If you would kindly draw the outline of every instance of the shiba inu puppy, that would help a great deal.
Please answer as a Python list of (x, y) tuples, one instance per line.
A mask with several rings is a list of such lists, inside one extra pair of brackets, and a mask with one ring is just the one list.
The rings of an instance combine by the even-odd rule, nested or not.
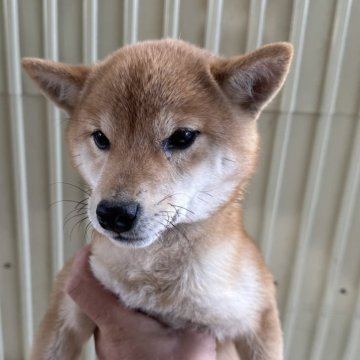
[[(176, 328), (191, 326), (208, 329), (219, 341), (219, 358), (229, 358), (227, 347), (236, 347), (241, 359), (282, 360), (282, 333), (278, 316), (273, 279), (256, 247), (243, 228), (241, 202), (245, 186), (253, 173), (258, 155), (257, 117), (280, 89), (287, 75), (292, 56), (292, 46), (287, 43), (270, 44), (246, 55), (230, 58), (217, 57), (204, 50), (179, 40), (162, 40), (145, 42), (124, 47), (92, 66), (74, 66), (38, 59), (29, 58), (22, 60), (25, 70), (47, 96), (70, 115), (67, 133), (68, 145), (74, 164), (92, 190), (88, 206), (88, 215), (93, 226), (91, 267), (96, 278), (128, 307), (141, 310)], [(63, 290), (70, 262), (59, 275), (49, 309), (40, 327), (32, 352), (32, 359), (74, 359), (79, 355), (82, 346), (94, 330), (94, 325)]]

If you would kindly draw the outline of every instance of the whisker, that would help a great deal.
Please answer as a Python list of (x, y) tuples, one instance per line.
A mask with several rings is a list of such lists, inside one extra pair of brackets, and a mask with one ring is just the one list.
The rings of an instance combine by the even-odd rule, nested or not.
[(201, 201), (205, 203), (206, 204), (210, 203), (209, 202), (203, 199), (197, 195), (196, 197)]
[(186, 235), (174, 224), (171, 221), (169, 222), (173, 229), (177, 230), (179, 234), (183, 236), (183, 238), (187, 241), (189, 246), (192, 247), (192, 245), (190, 241)]
[(162, 210), (164, 211), (159, 211), (159, 213), (166, 213), (167, 217), (168, 222), (169, 221), (171, 217), (170, 214), (173, 214), (174, 218), (177, 214), (178, 216), (178, 212), (177, 210), (171, 211), (167, 210), (169, 211)]
[(79, 201), (78, 205), (75, 206), (75, 208), (81, 207), (79, 206), (82, 205), (82, 208), (87, 206), (88, 204), (88, 202), (86, 202), (90, 199), (88, 198), (86, 198), (81, 201)]
[[(156, 219), (155, 220), (155, 221), (164, 227), (166, 231), (170, 231), (172, 233), (176, 235), (177, 234), (174, 230), (170, 225), (168, 220), (164, 219), (166, 222), (165, 224), (162, 222)], [(158, 239), (160, 240), (164, 247), (165, 246), (170, 246), (171, 244), (171, 242), (167, 242), (165, 241), (165, 237), (161, 237), (160, 236), (161, 232), (160, 230), (156, 235), (156, 236), (161, 238)]]
[(52, 208), (51, 207), (62, 202), (67, 202), (79, 204), (79, 201), (64, 199), (63, 200), (59, 200), (54, 202), (50, 204), (48, 208)]
[(194, 212), (184, 207), (177, 205), (176, 205), (169, 203), (169, 205), (175, 208), (180, 208), (191, 213), (192, 214), (194, 214)]
[(73, 184), (68, 182), (54, 182), (50, 184), (52, 186), (56, 184), (62, 184), (66, 185), (71, 186), (81, 191), (89, 196), (92, 194), (90, 192), (85, 190), (79, 186)]
[(224, 157), (223, 159), (230, 162), (234, 162), (234, 163), (237, 161)]
[(200, 193), (204, 193), (204, 194), (209, 196), (210, 197), (215, 197), (208, 192), (210, 191), (199, 191)]
[(169, 195), (166, 196), (157, 203), (156, 205), (160, 205), (161, 203), (167, 199), (177, 195), (177, 193)]
[(84, 243), (86, 243), (87, 236), (89, 228), (91, 230), (93, 230), (91, 227), (92, 224), (90, 220), (89, 223), (86, 225), (84, 235)]
[(181, 195), (184, 196), (189, 197), (191, 196), (185, 193), (179, 192), (177, 193), (171, 194), (166, 196), (157, 203), (155, 204), (158, 205), (160, 204), (167, 199), (177, 195)]
[(72, 220), (78, 217), (83, 216), (87, 214), (87, 212), (83, 212), (83, 213), (76, 214), (65, 220), (63, 227), (64, 230), (67, 224), (68, 223)]
[(66, 215), (64, 220), (67, 220), (70, 215), (76, 212), (76, 214), (80, 214), (79, 213), (84, 211), (85, 210), (85, 206), (82, 207), (78, 209), (76, 209), (76, 208), (72, 210)]
[[(168, 230), (172, 230), (172, 231), (176, 230), (179, 233), (190, 243), (189, 240), (183, 232), (171, 221), (169, 217), (166, 219), (164, 218), (165, 222), (166, 220), (166, 225), (162, 223), (158, 220), (155, 219), (157, 222), (164, 226)], [(161, 211), (164, 213), (171, 213), (171, 211)]]
[(85, 221), (85, 220), (89, 218), (87, 216), (83, 218), (75, 223), (70, 233), (70, 242), (72, 238), (72, 234), (74, 230), (77, 226), (80, 226), (81, 222)]

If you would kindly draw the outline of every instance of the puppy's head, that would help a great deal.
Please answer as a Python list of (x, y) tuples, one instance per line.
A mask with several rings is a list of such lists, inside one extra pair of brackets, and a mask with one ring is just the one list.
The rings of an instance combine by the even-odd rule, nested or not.
[(169, 229), (180, 223), (191, 223), (207, 218), (218, 211), (223, 205), (238, 196), (253, 171), (257, 156), (257, 144), (256, 119), (263, 108), (277, 93), (284, 82), (292, 56), (292, 46), (286, 43), (271, 44), (247, 55), (228, 59), (216, 57), (205, 51), (175, 39), (143, 43), (122, 48), (101, 62), (90, 67), (66, 65), (38, 59), (23, 59), (23, 66), (31, 78), (35, 80), (45, 94), (70, 114), (68, 129), (68, 142), (74, 163), (92, 190), (88, 213), (95, 229), (117, 243), (138, 247), (145, 246), (153, 242)]

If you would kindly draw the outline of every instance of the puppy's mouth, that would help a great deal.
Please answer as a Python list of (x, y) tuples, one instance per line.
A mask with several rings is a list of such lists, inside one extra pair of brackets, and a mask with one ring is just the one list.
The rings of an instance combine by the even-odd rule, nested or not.
[(123, 247), (138, 248), (145, 247), (156, 241), (157, 237), (151, 236), (151, 234), (144, 234), (138, 235), (134, 232), (128, 233), (123, 233), (121, 234), (105, 230), (96, 226), (96, 230), (107, 238), (116, 245)]
[(133, 244), (145, 242), (146, 240), (146, 239), (142, 237), (138, 237), (121, 234), (118, 234), (111, 237), (113, 240), (121, 242), (129, 243)]

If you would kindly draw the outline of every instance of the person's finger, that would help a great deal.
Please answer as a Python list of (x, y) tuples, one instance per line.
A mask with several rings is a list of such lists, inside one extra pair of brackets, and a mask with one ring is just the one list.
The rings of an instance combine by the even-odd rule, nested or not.
[(89, 257), (91, 254), (91, 245), (88, 244), (79, 250), (75, 255), (73, 259), (71, 270), (71, 272), (74, 276), (75, 273), (83, 271), (84, 269), (88, 270), (88, 263)]
[(124, 324), (129, 328), (137, 329), (139, 326), (154, 331), (162, 328), (166, 329), (167, 327), (145, 314), (126, 308), (115, 295), (103, 287), (103, 286), (94, 276), (91, 270), (89, 262), (89, 256), (91, 256), (91, 251), (90, 246), (86, 246), (75, 255), (70, 273), (65, 286), (65, 290), (72, 299), (78, 304), (91, 320), (95, 322), (99, 327), (113, 323)]
[(76, 254), (73, 263), (72, 268), (65, 284), (65, 291), (97, 325), (101, 326), (102, 324), (107, 323), (117, 314), (120, 316), (125, 317), (129, 316), (133, 311), (125, 308), (120, 302), (114, 294), (104, 288), (93, 275), (89, 265), (90, 247), (86, 246)]
[(96, 328), (94, 332), (95, 350), (96, 354), (98, 359), (105, 360), (106, 358), (106, 349), (109, 353), (109, 346), (104, 346), (104, 342), (103, 335), (100, 331), (99, 328)]

